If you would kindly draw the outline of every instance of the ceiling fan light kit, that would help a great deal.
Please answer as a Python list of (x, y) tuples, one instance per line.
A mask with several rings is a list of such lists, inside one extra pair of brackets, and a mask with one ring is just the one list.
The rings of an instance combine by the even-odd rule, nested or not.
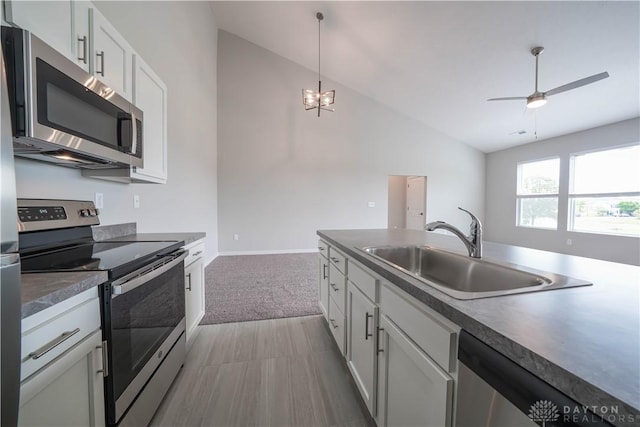
[(321, 12), (317, 12), (316, 17), (318, 21), (318, 90), (306, 89), (302, 90), (304, 110), (310, 110), (317, 109), (317, 116), (320, 117), (320, 111), (322, 110), (334, 112), (334, 108), (328, 108), (335, 103), (335, 90), (333, 90), (322, 92), (322, 84), (320, 76), (320, 24), (324, 17)]
[(554, 95), (581, 87), (609, 77), (608, 71), (603, 72), (581, 79), (577, 80), (544, 92), (540, 92), (538, 89), (538, 56), (544, 51), (543, 47), (538, 46), (531, 49), (531, 53), (535, 58), (535, 85), (533, 94), (528, 96), (506, 97), (488, 99), (488, 101), (521, 100), (526, 100), (527, 108), (533, 109), (538, 108), (546, 104), (548, 97)]

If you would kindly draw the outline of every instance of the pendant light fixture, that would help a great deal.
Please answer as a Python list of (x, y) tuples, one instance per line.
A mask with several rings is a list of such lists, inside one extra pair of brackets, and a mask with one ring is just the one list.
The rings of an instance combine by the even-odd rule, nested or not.
[(305, 110), (310, 110), (317, 109), (317, 114), (320, 118), (320, 111), (324, 110), (333, 112), (335, 109), (328, 107), (335, 103), (335, 90), (322, 92), (322, 85), (320, 75), (320, 24), (324, 17), (321, 12), (317, 12), (316, 17), (318, 20), (318, 90), (306, 89), (302, 89), (303, 99), (303, 103), (305, 107)]

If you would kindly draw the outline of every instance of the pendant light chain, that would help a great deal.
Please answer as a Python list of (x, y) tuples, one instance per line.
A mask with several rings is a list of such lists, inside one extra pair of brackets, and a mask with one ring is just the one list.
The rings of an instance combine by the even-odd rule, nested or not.
[(324, 17), (320, 14), (319, 13), (318, 20), (318, 78), (319, 82), (321, 80), (320, 76), (321, 74), (320, 70), (321, 60), (320, 62), (321, 54), (321, 29), (320, 29), (322, 17)]

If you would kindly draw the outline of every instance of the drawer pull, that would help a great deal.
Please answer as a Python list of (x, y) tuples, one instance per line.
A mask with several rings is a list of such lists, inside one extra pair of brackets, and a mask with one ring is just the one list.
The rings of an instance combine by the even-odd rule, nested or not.
[(369, 333), (369, 319), (374, 317), (373, 316), (373, 315), (366, 312), (365, 317), (365, 340), (368, 340), (368, 338), (373, 336), (373, 334), (371, 333)]
[(336, 325), (334, 319), (329, 319), (329, 320), (331, 324), (334, 329), (338, 328), (338, 327), (337, 323)]
[(340, 289), (338, 288), (337, 287), (334, 283), (333, 283), (330, 284), (330, 285), (332, 289), (336, 292)]
[(339, 263), (340, 260), (339, 259), (335, 257), (331, 257), (331, 260), (335, 263)]
[(193, 254), (194, 257), (199, 255), (202, 254), (202, 251), (198, 251)]
[(318, 246), (318, 248), (320, 251), (324, 251), (325, 249), (326, 248), (322, 246)]
[(384, 351), (384, 349), (379, 348), (380, 340), (379, 332), (385, 330), (382, 328), (378, 327), (377, 330), (377, 334), (378, 342), (376, 348), (377, 353), (385, 352)]
[(41, 357), (79, 332), (80, 332), (80, 328), (77, 328), (72, 331), (64, 331), (61, 335), (28, 355), (31, 359), (36, 360)]

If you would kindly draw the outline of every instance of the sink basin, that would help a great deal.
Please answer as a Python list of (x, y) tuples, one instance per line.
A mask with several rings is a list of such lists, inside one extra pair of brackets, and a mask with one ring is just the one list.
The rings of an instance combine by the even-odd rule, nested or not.
[(457, 299), (473, 299), (578, 286), (592, 285), (591, 283), (569, 277), (522, 267), (496, 263), (461, 255), (427, 246), (379, 246), (360, 248), (366, 253)]

